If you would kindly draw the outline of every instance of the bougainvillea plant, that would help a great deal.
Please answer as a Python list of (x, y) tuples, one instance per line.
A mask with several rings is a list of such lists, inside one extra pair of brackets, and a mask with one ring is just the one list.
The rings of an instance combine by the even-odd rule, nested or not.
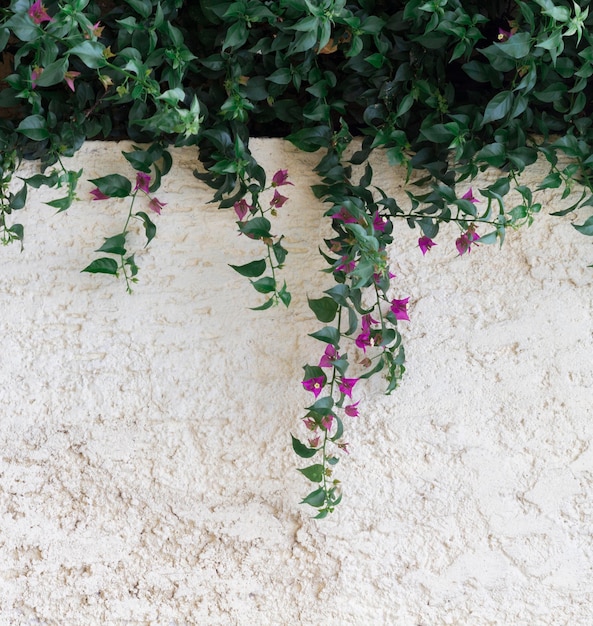
[[(436, 238), (443, 225), (458, 229), (455, 246), (458, 255), (469, 255), (476, 246), (503, 242), (507, 229), (530, 224), (543, 207), (536, 194), (543, 189), (561, 189), (568, 206), (553, 213), (560, 216), (579, 213), (574, 229), (593, 236), (593, 128), (591, 101), (593, 68), (593, 21), (587, 4), (566, 0), (412, 0), (395, 2), (390, 0), (226, 0), (221, 2), (172, 0), (12, 0), (0, 13), (1, 82), (0, 89), (0, 237), (3, 243), (24, 240), (25, 232), (12, 213), (26, 207), (27, 188), (45, 185), (63, 190), (49, 205), (63, 212), (74, 202), (129, 198), (120, 233), (106, 237), (99, 256), (84, 271), (124, 277), (128, 291), (137, 277), (133, 223), (151, 240), (157, 231), (152, 218), (165, 207), (165, 198), (155, 196), (161, 179), (172, 167), (168, 146), (196, 146), (196, 176), (213, 188), (213, 200), (233, 214), (240, 234), (254, 240), (254, 261), (233, 268), (250, 280), (260, 297), (254, 309), (290, 303), (289, 287), (280, 276), (288, 255), (281, 235), (272, 236), (271, 221), (290, 196), (290, 171), (265, 172), (248, 150), (251, 136), (282, 136), (304, 151), (319, 152), (319, 183), (312, 188), (334, 233), (319, 247), (333, 284), (308, 302), (320, 326), (311, 332), (320, 347), (303, 369), (302, 392), (309, 401), (292, 442), (295, 453), (309, 463), (298, 470), (314, 487), (303, 500), (322, 518), (335, 509), (342, 496), (336, 465), (348, 450), (347, 423), (365, 414), (357, 393), (365, 377), (384, 375), (388, 392), (394, 391), (404, 372), (403, 332), (414, 293), (400, 293), (385, 253), (401, 223), (417, 230), (420, 253), (441, 254)], [(138, 148), (125, 155), (135, 173), (128, 178), (110, 172), (95, 180), (91, 198), (79, 200), (75, 189), (83, 172), (66, 169), (61, 157), (74, 155), (86, 139), (133, 139)], [(407, 201), (403, 204), (373, 185), (369, 156), (374, 150), (405, 172)], [(521, 173), (539, 159), (550, 168), (535, 189), (524, 184)], [(20, 182), (17, 175), (21, 159), (38, 159), (41, 172)], [(496, 173), (491, 184), (478, 188), (475, 178), (486, 169)]]

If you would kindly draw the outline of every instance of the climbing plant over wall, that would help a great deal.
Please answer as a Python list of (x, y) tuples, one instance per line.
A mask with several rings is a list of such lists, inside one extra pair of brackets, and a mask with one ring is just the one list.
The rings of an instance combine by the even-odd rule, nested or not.
[[(299, 431), (291, 436), (295, 453), (307, 462), (298, 471), (314, 485), (304, 500), (322, 518), (335, 509), (342, 496), (336, 465), (348, 450), (345, 426), (363, 410), (356, 398), (361, 379), (384, 375), (388, 392), (395, 390), (404, 372), (403, 334), (413, 294), (401, 293), (385, 254), (402, 224), (417, 230), (420, 252), (433, 254), (440, 228), (457, 228), (456, 251), (463, 257), (477, 244), (503, 243), (507, 230), (530, 224), (543, 207), (538, 191), (560, 188), (569, 205), (554, 215), (579, 214), (573, 226), (583, 234), (593, 236), (593, 148), (593, 39), (588, 4), (564, 0), (466, 0), (358, 0), (240, 0), (236, 1), (132, 0), (13, 0), (0, 11), (0, 150), (0, 240), (23, 244), (26, 234), (16, 215), (26, 207), (28, 188), (46, 186), (61, 190), (48, 204), (60, 213), (75, 203), (130, 197), (120, 233), (108, 233), (85, 272), (124, 277), (129, 292), (140, 272), (126, 237), (133, 223), (144, 229), (147, 246), (156, 236), (154, 214), (167, 213), (164, 198), (155, 196), (162, 177), (175, 167), (167, 147), (196, 145), (196, 177), (213, 187), (213, 201), (230, 212), (240, 233), (254, 241), (254, 259), (245, 265), (229, 265), (253, 283), (255, 309), (290, 305), (290, 287), (282, 277), (282, 267), (291, 260), (282, 234), (272, 235), (273, 217), (290, 198), (290, 171), (265, 172), (248, 149), (250, 136), (284, 136), (301, 150), (318, 153), (318, 183), (313, 190), (334, 233), (319, 246), (333, 284), (308, 302), (320, 326), (310, 333), (321, 346), (311, 362), (304, 365), (303, 392), (310, 397)], [(126, 137), (139, 144), (127, 154), (131, 175), (109, 172), (93, 181), (92, 199), (79, 199), (76, 185), (85, 172), (68, 170), (61, 159), (74, 155), (86, 139), (112, 140)], [(368, 158), (374, 150), (407, 173), (405, 205), (375, 186)], [(521, 173), (538, 159), (548, 163), (550, 170), (535, 189), (524, 184)], [(17, 174), (21, 159), (39, 159), (40, 173), (21, 181)], [(496, 173), (491, 184), (477, 189), (474, 179), (486, 169)]]

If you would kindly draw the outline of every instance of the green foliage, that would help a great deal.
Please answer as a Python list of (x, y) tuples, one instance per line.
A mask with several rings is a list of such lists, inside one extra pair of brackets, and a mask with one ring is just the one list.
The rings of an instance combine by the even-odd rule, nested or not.
[[(324, 203), (333, 232), (319, 250), (335, 284), (307, 302), (322, 328), (310, 334), (323, 351), (319, 365), (306, 365), (303, 386), (316, 397), (303, 419), (308, 435), (308, 445), (293, 437), (295, 454), (319, 461), (299, 471), (316, 486), (302, 501), (316, 509), (318, 519), (330, 514), (342, 498), (334, 467), (349, 445), (343, 440), (344, 424), (359, 413), (351, 394), (357, 381), (381, 374), (388, 393), (397, 387), (406, 367), (400, 323), (408, 321), (407, 299), (392, 298), (397, 288), (385, 254), (399, 223), (418, 230), (421, 253), (428, 253), (442, 227), (459, 228), (456, 249), (462, 256), (479, 244), (503, 242), (508, 230), (530, 224), (544, 208), (539, 192), (552, 189), (571, 202), (551, 214), (561, 217), (579, 211), (576, 231), (593, 237), (593, 89), (593, 19), (586, 4), (563, 0), (524, 0), (508, 4), (495, 0), (401, 0), (237, 1), (131, 0), (120, 2), (12, 0), (0, 13), (0, 51), (11, 68), (0, 89), (0, 241), (23, 243), (23, 226), (12, 221), (14, 213), (26, 207), (29, 188), (50, 187), (64, 189), (60, 196), (46, 203), (60, 213), (78, 200), (76, 189), (82, 172), (66, 170), (61, 157), (74, 155), (86, 139), (131, 139), (140, 145), (124, 155), (136, 174), (136, 182), (119, 172), (92, 179), (94, 200), (129, 199), (122, 231), (106, 238), (84, 272), (124, 277), (129, 292), (140, 271), (133, 252), (137, 222), (149, 244), (157, 231), (148, 212), (132, 208), (140, 195), (157, 215), (165, 205), (153, 195), (173, 165), (167, 146), (197, 145), (199, 149), (196, 177), (210, 185), (220, 209), (234, 209), (238, 232), (260, 250), (253, 261), (230, 267), (249, 280), (262, 301), (255, 310), (290, 304), (291, 295), (280, 275), (291, 247), (275, 232), (273, 219), (288, 200), (282, 193), (291, 184), (284, 169), (274, 172), (271, 183), (249, 150), (249, 138), (255, 135), (285, 136), (301, 150), (320, 154), (314, 196)], [(373, 185), (369, 157), (377, 149), (406, 175), (406, 202), (401, 204)], [(536, 189), (523, 184), (522, 173), (538, 159), (549, 167)], [(39, 159), (43, 171), (16, 184), (14, 175), (22, 159)], [(493, 182), (478, 190), (471, 183), (485, 170), (494, 170)], [(359, 137), (358, 149), (346, 151), (354, 137)]]

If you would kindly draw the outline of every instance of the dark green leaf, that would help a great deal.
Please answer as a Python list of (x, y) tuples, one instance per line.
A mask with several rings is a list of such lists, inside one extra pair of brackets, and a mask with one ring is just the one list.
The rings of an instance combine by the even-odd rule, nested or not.
[(251, 283), (257, 292), (262, 293), (270, 293), (275, 292), (276, 288), (276, 283), (273, 277), (264, 277), (252, 282)]
[(239, 266), (229, 264), (232, 269), (233, 269), (243, 276), (251, 278), (257, 277), (261, 276), (264, 272), (266, 268), (266, 263), (265, 259), (261, 259)]
[(82, 272), (97, 273), (103, 273), (112, 275), (117, 276), (117, 272), (118, 268), (117, 262), (110, 258), (105, 257), (94, 260), (92, 263), (82, 270)]
[(316, 316), (319, 321), (326, 323), (332, 322), (336, 315), (338, 309), (338, 305), (336, 301), (330, 297), (325, 297), (318, 299), (308, 299), (309, 306)]
[(326, 500), (326, 493), (324, 488), (319, 488), (306, 496), (301, 502), (301, 504), (308, 504), (312, 506), (317, 508), (323, 506)]
[(121, 198), (129, 196), (131, 192), (131, 182), (125, 177), (119, 174), (112, 174), (96, 179), (90, 179), (90, 182), (94, 184), (104, 195), (111, 197), (117, 197)]
[(107, 238), (106, 237), (104, 244), (96, 251), (100, 251), (118, 255), (123, 255), (126, 253), (125, 244), (125, 235), (126, 234), (123, 233)]
[(328, 326), (327, 326), (309, 335), (309, 336), (326, 343), (338, 346), (340, 338), (340, 334), (337, 328)]
[(593, 216), (591, 216), (581, 225), (573, 224), (574, 228), (581, 233), (588, 236), (593, 236)]
[(145, 212), (140, 211), (135, 214), (138, 217), (143, 221), (145, 231), (145, 235), (147, 239), (145, 246), (146, 247), (154, 237), (157, 229), (156, 226)]
[(20, 122), (20, 123), (16, 130), (30, 139), (37, 141), (41, 141), (49, 137), (46, 120), (42, 115), (30, 115)]
[(321, 464), (316, 464), (297, 470), (300, 472), (308, 479), (313, 482), (320, 482), (323, 480), (324, 470), (324, 466)]
[(314, 456), (317, 452), (317, 450), (309, 447), (305, 445), (298, 439), (291, 435), (292, 440), (292, 444), (294, 452), (299, 456), (303, 458), (310, 458)]
[(486, 107), (482, 123), (483, 126), (491, 122), (504, 118), (511, 110), (513, 103), (514, 96), (512, 92), (504, 90), (495, 95), (490, 101)]

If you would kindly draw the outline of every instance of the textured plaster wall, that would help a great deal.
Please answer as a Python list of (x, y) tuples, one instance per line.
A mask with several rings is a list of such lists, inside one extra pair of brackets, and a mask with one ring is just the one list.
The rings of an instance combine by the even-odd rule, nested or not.
[[(346, 496), (333, 517), (317, 523), (299, 503), (309, 484), (294, 470), (298, 462), (289, 449), (289, 431), (299, 432), (300, 408), (311, 399), (300, 385), (303, 363), (319, 359), (320, 345), (306, 335), (318, 328), (305, 302), (331, 286), (316, 249), (326, 227), (319, 219), (323, 209), (309, 190), (317, 157), (301, 153), (282, 141), (259, 140), (253, 150), (269, 173), (286, 166), (295, 185), (274, 227), (285, 236), (289, 255), (285, 276), (295, 297), (291, 309), (255, 313), (247, 308), (261, 302), (246, 281), (227, 267), (257, 258), (257, 245), (235, 234), (234, 216), (207, 203), (212, 193), (191, 175), (196, 163), (193, 150), (175, 151), (176, 171), (157, 195), (166, 203), (154, 242), (137, 255), (141, 280), (131, 298), (114, 279), (80, 273), (104, 238), (120, 230), (127, 206), (124, 201), (87, 202), (90, 183), (81, 183), (81, 201), (60, 216), (41, 202), (50, 198), (37, 191), (19, 217), (27, 229), (24, 252), (13, 246), (0, 250), (0, 372), (0, 624), (97, 625), (107, 624), (436, 626), (493, 624), (527, 626), (593, 624), (593, 410), (592, 406), (593, 296), (593, 246), (565, 220), (542, 215), (530, 229), (510, 234), (503, 249), (482, 245), (460, 259), (454, 250), (455, 229), (445, 230), (426, 259), (416, 247), (417, 235), (402, 224), (390, 253), (397, 277), (393, 297), (410, 297), (410, 323), (402, 323), (409, 368), (401, 389), (383, 397), (379, 380), (357, 388), (362, 415), (346, 424), (352, 454), (338, 466)], [(133, 174), (119, 152), (128, 145), (86, 144), (72, 165), (85, 168), (85, 180), (117, 171)], [(402, 194), (398, 172), (377, 161), (375, 182), (393, 194)], [(564, 206), (558, 196), (542, 194), (545, 214)], [(544, 174), (535, 167), (528, 176), (534, 185)], [(23, 176), (34, 172), (33, 164), (24, 165)]]

